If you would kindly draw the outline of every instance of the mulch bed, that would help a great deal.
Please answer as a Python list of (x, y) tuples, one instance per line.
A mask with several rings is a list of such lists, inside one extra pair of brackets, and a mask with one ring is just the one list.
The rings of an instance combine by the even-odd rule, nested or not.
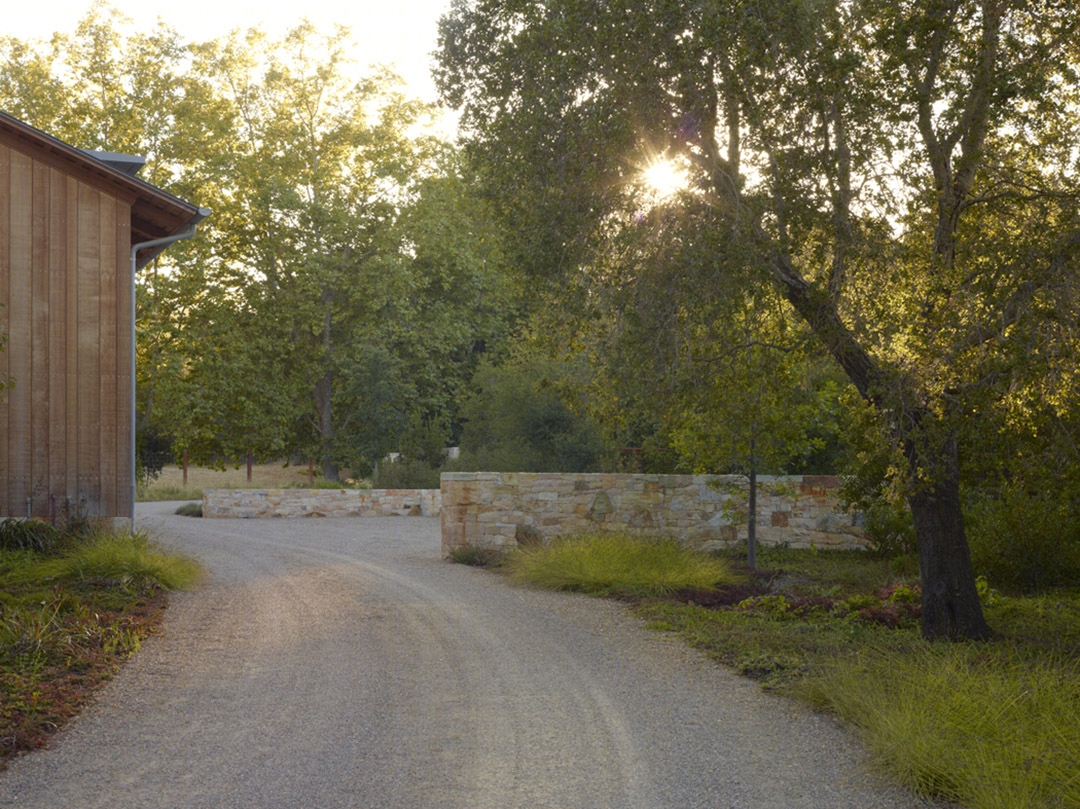
[(118, 671), (120, 666), (138, 647), (138, 643), (154, 632), (160, 624), (168, 601), (165, 593), (154, 593), (139, 601), (122, 613), (104, 612), (73, 619), (69, 641), (60, 648), (41, 655), (28, 668), (9, 663), (0, 669), (0, 769), (13, 757), (45, 746), (70, 718), (78, 714), (100, 686)]

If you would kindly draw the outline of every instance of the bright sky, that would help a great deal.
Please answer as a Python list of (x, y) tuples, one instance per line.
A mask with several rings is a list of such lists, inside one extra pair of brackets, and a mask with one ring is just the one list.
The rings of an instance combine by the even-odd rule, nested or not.
[[(271, 36), (280, 35), (306, 17), (321, 31), (329, 32), (336, 23), (349, 26), (359, 49), (354, 58), (362, 65), (376, 63), (393, 64), (409, 86), (413, 95), (429, 101), (436, 100), (435, 88), (430, 76), (430, 55), (437, 45), (437, 21), (449, 8), (451, 0), (390, 0), (358, 2), (354, 0), (186, 0), (166, 3), (159, 0), (112, 0), (111, 4), (133, 20), (137, 26), (151, 27), (159, 17), (190, 41), (202, 41), (216, 38), (235, 28), (245, 29), (261, 25)], [(46, 38), (56, 31), (71, 32), (92, 5), (92, 0), (10, 0), (3, 16), (3, 33), (23, 39)]]

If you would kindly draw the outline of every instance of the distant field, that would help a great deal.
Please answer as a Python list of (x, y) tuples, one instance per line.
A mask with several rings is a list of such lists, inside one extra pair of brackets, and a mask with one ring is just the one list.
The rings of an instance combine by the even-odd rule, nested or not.
[[(236, 468), (229, 467), (223, 470), (189, 466), (187, 488), (183, 488), (183, 473), (181, 468), (175, 465), (165, 466), (156, 480), (145, 490), (140, 488), (139, 499), (151, 500), (160, 499), (198, 499), (203, 489), (228, 488), (287, 488), (308, 483), (308, 469), (306, 465), (298, 466), (293, 465), (283, 466), (282, 462), (255, 464), (252, 469), (252, 481), (248, 483), (246, 464)], [(342, 475), (343, 479), (347, 476), (347, 469)]]

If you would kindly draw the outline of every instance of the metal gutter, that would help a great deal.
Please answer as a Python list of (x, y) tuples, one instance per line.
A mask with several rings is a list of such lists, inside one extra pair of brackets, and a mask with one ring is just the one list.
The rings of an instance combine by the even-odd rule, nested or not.
[(136, 433), (136, 277), (137, 268), (136, 261), (137, 252), (142, 249), (155, 248), (138, 267), (143, 266), (159, 254), (168, 246), (178, 241), (190, 238), (196, 234), (197, 224), (211, 214), (210, 210), (199, 208), (197, 212), (181, 231), (169, 236), (133, 244), (130, 253), (131, 276), (130, 283), (130, 315), (131, 323), (130, 368), (131, 389), (130, 402), (130, 444), (131, 490), (130, 529), (133, 534), (135, 530), (135, 509), (137, 482), (136, 453), (137, 438)]

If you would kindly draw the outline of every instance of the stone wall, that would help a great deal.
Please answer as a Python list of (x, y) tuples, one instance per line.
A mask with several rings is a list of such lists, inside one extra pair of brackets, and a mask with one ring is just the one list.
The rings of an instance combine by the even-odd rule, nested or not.
[[(468, 545), (491, 548), (514, 547), (519, 539), (544, 538), (575, 532), (618, 529), (636, 533), (674, 537), (705, 549), (746, 541), (749, 480), (741, 476), (649, 475), (615, 474), (482, 473), (445, 473), (441, 476), (443, 553)], [(855, 548), (866, 546), (862, 532), (851, 515), (841, 512), (836, 492), (840, 480), (832, 476), (759, 477), (757, 495), (757, 539), (764, 545), (787, 544), (792, 547)]]
[(259, 518), (266, 517), (413, 516), (437, 516), (440, 511), (441, 495), (439, 490), (274, 489), (220, 489), (203, 491), (203, 517)]

